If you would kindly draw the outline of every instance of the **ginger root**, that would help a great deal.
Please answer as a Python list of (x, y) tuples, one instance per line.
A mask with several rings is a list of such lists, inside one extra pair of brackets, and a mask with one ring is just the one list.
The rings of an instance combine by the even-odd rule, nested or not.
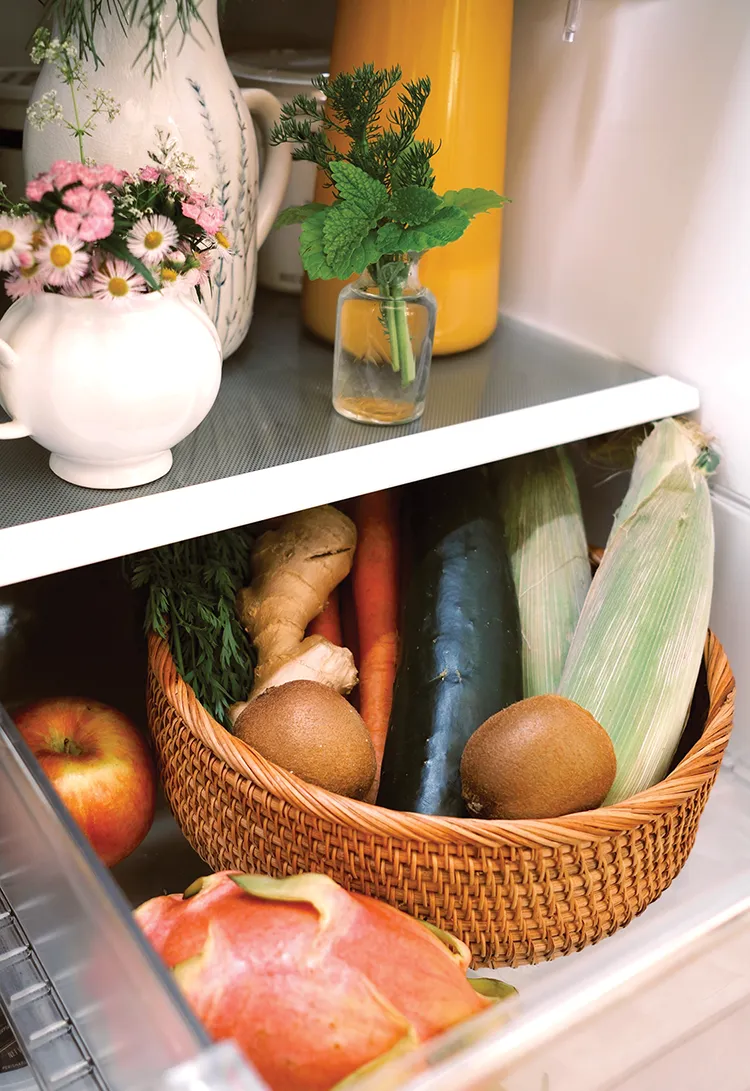
[[(332, 591), (351, 571), (356, 543), (356, 527), (349, 518), (332, 506), (322, 506), (287, 516), (277, 528), (266, 532), (256, 543), (252, 555), (252, 584), (240, 592), (237, 601), (238, 615), (255, 646), (258, 658), (250, 701), (268, 688), (301, 678), (329, 685), (340, 693), (348, 693), (358, 682), (352, 653), (317, 635), (305, 638), (305, 631), (310, 621), (322, 612)], [(239, 703), (230, 711), (234, 720), (245, 706)]]

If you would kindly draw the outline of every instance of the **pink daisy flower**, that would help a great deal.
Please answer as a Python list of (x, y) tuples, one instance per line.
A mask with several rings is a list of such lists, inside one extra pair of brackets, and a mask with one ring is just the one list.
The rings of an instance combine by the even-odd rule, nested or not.
[(202, 286), (208, 283), (215, 260), (214, 252), (208, 250), (193, 253), (199, 263), (199, 277), (197, 284)]
[(178, 231), (173, 221), (167, 217), (162, 215), (145, 216), (135, 224), (129, 233), (126, 240), (128, 248), (134, 256), (149, 265), (156, 265), (163, 261), (168, 253), (175, 248), (179, 240)]
[(30, 255), (32, 250), (34, 232), (36, 228), (36, 224), (33, 218), (29, 216), (20, 217), (2, 214), (0, 218), (0, 271), (8, 271), (17, 267), (22, 263), (22, 255)]
[(92, 277), (92, 297), (96, 299), (105, 300), (116, 304), (121, 303), (132, 295), (141, 293), (146, 290), (146, 282), (133, 268), (129, 263), (119, 259), (113, 259), (106, 262)]
[(47, 229), (42, 236), (41, 244), (36, 252), (42, 278), (45, 284), (61, 288), (80, 280), (88, 270), (89, 258), (83, 248), (83, 241), (74, 235), (66, 235), (54, 230)]
[(83, 298), (91, 298), (93, 289), (93, 276), (88, 276), (62, 290), (62, 294), (68, 297)]
[(5, 284), (5, 289), (9, 297), (16, 300), (26, 296), (40, 293), (43, 289), (43, 283), (38, 265), (34, 264), (29, 267), (20, 269), (17, 273), (7, 278)]
[(179, 290), (178, 285), (181, 278), (179, 273), (175, 270), (168, 267), (162, 267), (160, 274), (160, 290), (163, 292), (170, 292)]
[(168, 269), (162, 269), (161, 292), (165, 295), (188, 295), (199, 283), (200, 273), (200, 269), (192, 269), (182, 273), (178, 273), (174, 270)]

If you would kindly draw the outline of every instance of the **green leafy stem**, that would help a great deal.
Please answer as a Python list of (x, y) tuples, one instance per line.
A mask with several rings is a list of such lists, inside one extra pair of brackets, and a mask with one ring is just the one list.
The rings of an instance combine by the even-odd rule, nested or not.
[[(488, 189), (464, 189), (439, 195), (434, 192), (434, 172), (430, 163), (439, 150), (432, 140), (415, 137), (432, 87), (428, 76), (405, 82), (396, 90), (403, 73), (399, 66), (379, 70), (371, 63), (334, 76), (321, 76), (311, 81), (324, 98), (325, 104), (313, 96), (298, 95), (283, 106), (280, 120), (271, 132), (271, 144), (292, 143), (292, 159), (315, 163), (336, 195), (332, 204), (311, 203), (282, 211), (276, 225), (301, 224), (300, 252), (306, 273), (312, 278), (347, 279), (368, 269), (379, 292), (381, 317), (391, 348), (391, 362), (395, 371), (400, 371), (403, 386), (414, 380), (415, 364), (404, 291), (412, 257), (460, 239), (474, 216), (501, 206), (506, 199)], [(387, 102), (398, 103), (384, 115)]]
[(404, 291), (411, 255), (419, 255), (430, 249), (444, 246), (459, 239), (476, 215), (502, 206), (508, 200), (491, 190), (478, 188), (449, 191), (440, 196), (431, 189), (409, 184), (390, 193), (385, 185), (348, 161), (333, 161), (329, 167), (338, 195), (331, 206), (313, 202), (283, 210), (276, 222), (277, 227), (301, 223), (300, 252), (305, 270), (311, 278), (344, 280), (368, 270), (382, 297), (381, 313), (390, 343), (393, 369), (401, 372), (404, 386), (413, 381), (415, 367)]
[(216, 720), (231, 729), (227, 711), (232, 704), (247, 697), (253, 685), (254, 651), (236, 613), (235, 600), (238, 591), (249, 581), (251, 536), (245, 529), (239, 528), (154, 549), (126, 558), (126, 569), (133, 587), (147, 589), (146, 630), (154, 632), (168, 642), (180, 676), (194, 691), (199, 701)]

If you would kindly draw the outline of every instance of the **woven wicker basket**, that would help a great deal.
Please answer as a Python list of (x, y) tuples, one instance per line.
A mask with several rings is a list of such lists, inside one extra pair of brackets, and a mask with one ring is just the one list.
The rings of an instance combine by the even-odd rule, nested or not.
[(698, 741), (663, 782), (622, 804), (552, 820), (501, 822), (436, 817), (395, 812), (340, 797), (308, 784), (266, 760), (222, 728), (206, 712), (177, 672), (167, 644), (152, 634), (149, 649), (149, 717), (166, 796), (186, 837), (211, 868), (256, 871), (279, 876), (305, 871), (325, 872), (349, 889), (374, 895), (456, 934), (471, 947), (476, 965), (511, 966), (534, 963), (583, 948), (618, 930), (655, 900), (679, 873), (693, 845), (701, 813), (720, 766), (732, 726), (735, 683), (721, 644), (710, 634), (706, 646), (706, 682), (697, 689), (694, 709), (706, 722)]

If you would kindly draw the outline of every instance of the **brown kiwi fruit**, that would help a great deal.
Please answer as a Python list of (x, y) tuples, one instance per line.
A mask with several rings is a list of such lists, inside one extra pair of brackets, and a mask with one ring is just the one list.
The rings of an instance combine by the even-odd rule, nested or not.
[(570, 700), (556, 695), (546, 695), (524, 699), (491, 716), (471, 736), (464, 750), (461, 765), (462, 792), (470, 816), (494, 819), (537, 819), (555, 817), (599, 807), (612, 786), (616, 771), (615, 751), (608, 734), (589, 712)]
[(330, 687), (309, 680), (295, 680), (265, 691), (247, 705), (234, 724), (234, 733), (268, 760), (294, 773), (307, 782), (344, 796), (361, 799), (367, 795), (375, 778), (376, 762), (372, 741), (363, 720), (347, 700)]

